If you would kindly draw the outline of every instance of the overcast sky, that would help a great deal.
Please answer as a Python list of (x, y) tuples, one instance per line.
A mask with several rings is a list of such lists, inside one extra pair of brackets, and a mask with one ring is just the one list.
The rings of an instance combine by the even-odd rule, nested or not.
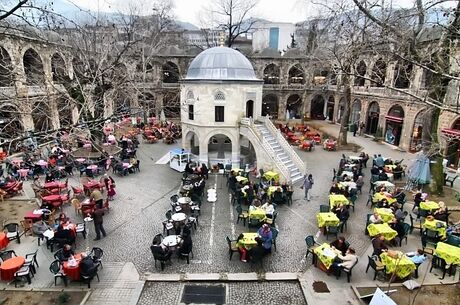
[[(312, 2), (328, 1), (326, 0), (260, 0), (255, 10), (253, 11), (252, 16), (266, 19), (271, 21), (286, 22), (291, 22), (293, 23), (304, 20), (309, 16), (315, 15), (317, 8)], [(138, 7), (142, 7), (143, 14), (147, 14), (151, 6), (152, 0), (68, 0), (82, 7), (88, 8), (96, 11), (98, 8), (102, 11), (123, 11), (130, 5), (134, 5)], [(199, 14), (214, 1), (210, 0), (172, 0), (175, 4), (174, 13), (175, 17), (181, 21), (190, 22), (200, 27), (200, 21)], [(415, 1), (411, 0), (393, 0), (394, 5), (409, 6)]]

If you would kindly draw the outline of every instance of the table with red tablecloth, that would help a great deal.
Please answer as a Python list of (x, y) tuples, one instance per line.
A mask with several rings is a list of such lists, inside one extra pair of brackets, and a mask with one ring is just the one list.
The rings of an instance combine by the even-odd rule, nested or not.
[(62, 205), (64, 199), (61, 195), (57, 194), (51, 194), (53, 195), (49, 195), (42, 197), (42, 201), (50, 204), (54, 206), (54, 207), (58, 207)]
[(68, 261), (64, 261), (62, 265), (62, 269), (65, 275), (71, 279), (74, 280), (79, 280), (80, 278), (80, 270), (81, 252), (80, 254), (76, 254), (74, 257), (76, 261), (76, 265), (74, 266), (69, 266), (69, 262)]
[(0, 266), (0, 276), (2, 280), (6, 281), (10, 281), (14, 279), (14, 274), (24, 265), (25, 259), (24, 257), (20, 256), (16, 257), (13, 257), (3, 262)]
[(51, 181), (53, 182), (48, 182), (44, 184), (44, 189), (59, 189), (64, 188), (66, 187), (65, 183), (62, 183), (58, 181)]
[(87, 199), (81, 203), (81, 209), (82, 213), (84, 216), (89, 213), (93, 213), (95, 209), (96, 205), (94, 201), (89, 201), (91, 200)]
[(24, 219), (29, 219), (33, 221), (34, 222), (41, 220), (42, 218), (43, 213), (34, 213), (34, 211), (29, 211), (24, 215)]
[(92, 180), (84, 184), (83, 185), (84, 190), (85, 194), (89, 195), (90, 194), (92, 190), (97, 189), (101, 189), (101, 184), (97, 181)]
[(0, 249), (2, 249), (6, 248), (9, 242), (9, 241), (5, 233), (1, 232), (0, 233)]

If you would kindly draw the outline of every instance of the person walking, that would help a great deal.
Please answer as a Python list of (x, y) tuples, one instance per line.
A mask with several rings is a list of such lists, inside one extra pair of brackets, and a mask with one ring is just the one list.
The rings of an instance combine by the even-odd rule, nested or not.
[(310, 195), (309, 191), (312, 187), (314, 183), (314, 181), (311, 174), (307, 175), (309, 176), (305, 175), (304, 178), (303, 183), (301, 187), (305, 192), (305, 199), (308, 201), (310, 201)]
[(97, 208), (93, 213), (93, 218), (96, 235), (96, 237), (94, 240), (96, 241), (101, 239), (101, 234), (102, 232), (103, 237), (106, 237), (106, 232), (103, 226), (103, 223), (104, 209), (101, 208)]
[(358, 130), (358, 126), (357, 122), (354, 122), (353, 126), (352, 124), (353, 130), (353, 136), (355, 137)]

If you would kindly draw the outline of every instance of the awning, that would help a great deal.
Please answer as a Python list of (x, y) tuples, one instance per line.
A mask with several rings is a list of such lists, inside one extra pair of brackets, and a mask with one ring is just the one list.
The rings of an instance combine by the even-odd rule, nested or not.
[(445, 128), (441, 129), (441, 132), (446, 135), (449, 136), (460, 137), (460, 130), (454, 129)]
[(404, 118), (392, 116), (386, 115), (385, 118), (388, 121), (396, 122), (398, 123), (402, 123)]

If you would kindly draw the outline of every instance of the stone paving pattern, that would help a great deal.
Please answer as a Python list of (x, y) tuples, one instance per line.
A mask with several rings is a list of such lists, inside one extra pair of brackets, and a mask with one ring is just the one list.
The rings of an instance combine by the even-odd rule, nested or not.
[[(241, 282), (237, 283), (233, 282), (222, 284), (227, 286), (227, 305), (258, 304), (276, 305), (280, 304), (301, 305), (306, 305), (299, 283), (296, 281), (286, 281), (282, 282), (276, 281), (271, 281), (267, 282)], [(181, 294), (176, 292), (181, 292), (184, 285), (194, 285), (194, 283), (183, 283), (147, 282), (144, 287), (144, 291), (137, 305), (146, 305), (157, 304), (157, 300), (161, 300), (161, 304), (168, 305), (172, 305), (179, 304), (181, 298)], [(204, 282), (203, 285), (212, 284)]]
[[(97, 304), (103, 300), (110, 304), (109, 300), (114, 299), (116, 304), (121, 296), (133, 295), (139, 284), (138, 280), (151, 273), (169, 274), (178, 273), (232, 273), (262, 271), (303, 273), (302, 278), (307, 284), (305, 289), (313, 300), (327, 304), (336, 298), (337, 304), (346, 299), (355, 301), (345, 277), (337, 280), (311, 266), (311, 258), (306, 262), (304, 258), (306, 248), (304, 239), (308, 235), (315, 235), (318, 230), (315, 216), (319, 210), (319, 204), (328, 204), (328, 193), (331, 183), (333, 167), (337, 167), (341, 154), (352, 155), (358, 154), (349, 151), (327, 152), (318, 146), (314, 152), (299, 152), (300, 157), (307, 162), (308, 172), (313, 174), (315, 180), (310, 203), (303, 199), (303, 191), (297, 186), (294, 193), (292, 206), (279, 206), (279, 214), (276, 222), (280, 232), (277, 241), (277, 251), (263, 260), (263, 269), (256, 270), (254, 266), (240, 262), (236, 253), (229, 262), (227, 244), (224, 237), (236, 238), (239, 233), (249, 231), (241, 222), (236, 225), (236, 212), (230, 203), (225, 180), (222, 176), (210, 175), (207, 187), (216, 184), (218, 191), (218, 200), (214, 204), (203, 202), (198, 229), (192, 235), (194, 246), (194, 256), (189, 265), (184, 261), (173, 258), (172, 266), (167, 266), (164, 271), (154, 267), (153, 258), (149, 248), (154, 235), (163, 231), (162, 222), (169, 207), (169, 197), (177, 192), (180, 185), (181, 174), (171, 169), (166, 165), (158, 165), (154, 163), (177, 145), (168, 146), (161, 143), (140, 145), (137, 157), (141, 160), (139, 173), (123, 177), (113, 174), (117, 187), (117, 195), (111, 203), (111, 212), (104, 217), (104, 223), (108, 236), (99, 241), (93, 242), (94, 230), (91, 225), (90, 235), (85, 241), (78, 235), (77, 242), (77, 252), (97, 246), (104, 249), (104, 267), (101, 271), (101, 283), (93, 282), (95, 288), (99, 287), (107, 290), (95, 292), (90, 299), (91, 304)], [(364, 235), (365, 215), (371, 211), (365, 204), (367, 200), (369, 184), (366, 176), (366, 183), (348, 222), (348, 230), (344, 234), (360, 257), (360, 261), (353, 272), (352, 283), (371, 283), (372, 273), (364, 274), (367, 263), (367, 255), (372, 251), (369, 237)], [(54, 287), (53, 278), (47, 267), (53, 260), (53, 254), (42, 245), (38, 253), (40, 268), (30, 288)], [(398, 159), (405, 158), (406, 165), (413, 156), (361, 137), (353, 138), (350, 133), (350, 140), (360, 144), (369, 155), (381, 152), (383, 156)], [(37, 247), (36, 238), (24, 237), (20, 245), (13, 242), (10, 247), (20, 255), (34, 251)], [(311, 289), (311, 283), (315, 280), (324, 280), (331, 290), (330, 294), (315, 294)], [(420, 236), (416, 233), (409, 236), (408, 245), (403, 244), (402, 251), (412, 251), (420, 246)], [(277, 283), (277, 294), (288, 296), (296, 291), (290, 283)], [(178, 297), (180, 284), (176, 283), (155, 283), (156, 287), (163, 287)], [(127, 278), (125, 287), (120, 271), (127, 262), (131, 267), (132, 278)], [(63, 209), (74, 220), (80, 221), (82, 216), (76, 216), (72, 206), (67, 206)], [(69, 182), (73, 185), (79, 185), (79, 177), (77, 173)], [(433, 282), (439, 282), (435, 274), (430, 274), (426, 279)], [(148, 282), (141, 297), (151, 293)], [(327, 126), (329, 135), (338, 127), (331, 125)], [(85, 288), (80, 283), (72, 283), (70, 287)], [(260, 290), (272, 291), (268, 283)], [(243, 287), (247, 285), (251, 286), (260, 283), (242, 283)], [(2, 282), (0, 288), (11, 287)], [(28, 195), (32, 192), (26, 182)], [(318, 241), (323, 242), (325, 238), (321, 236)], [(429, 265), (424, 263), (421, 269)], [(118, 280), (111, 280), (114, 275)], [(162, 289), (153, 288), (154, 292)]]

